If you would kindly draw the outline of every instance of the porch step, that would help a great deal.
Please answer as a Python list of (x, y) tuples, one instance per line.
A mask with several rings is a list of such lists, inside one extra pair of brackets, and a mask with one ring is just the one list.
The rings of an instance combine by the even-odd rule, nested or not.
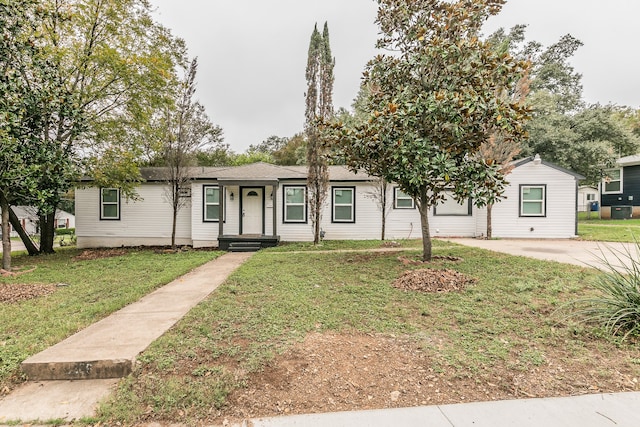
[(262, 246), (261, 242), (249, 241), (237, 241), (229, 243), (228, 252), (254, 252), (260, 250)]

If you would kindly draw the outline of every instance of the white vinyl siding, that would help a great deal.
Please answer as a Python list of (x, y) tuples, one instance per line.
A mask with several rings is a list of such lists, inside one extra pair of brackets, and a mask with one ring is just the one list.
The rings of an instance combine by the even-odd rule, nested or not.
[(622, 168), (618, 169), (614, 169), (606, 171), (606, 176), (603, 182), (603, 194), (614, 194), (621, 193), (623, 188), (623, 169)]
[(546, 186), (542, 185), (520, 185), (520, 216), (525, 217), (527, 216), (532, 217), (542, 217), (546, 216)]
[(100, 219), (105, 220), (120, 220), (120, 190), (116, 188), (100, 188)]
[(283, 186), (284, 200), (284, 207), (283, 218), (284, 222), (299, 223), (307, 223), (306, 198), (306, 186)]
[[(170, 245), (172, 222), (172, 210), (170, 201), (167, 196), (166, 185), (158, 183), (146, 183), (135, 188), (139, 196), (136, 200), (130, 199), (122, 199), (120, 205), (121, 217), (120, 221), (105, 221), (100, 219), (96, 212), (96, 206), (100, 205), (101, 191), (97, 188), (76, 188), (76, 211), (75, 224), (79, 247), (111, 247), (149, 245)], [(187, 201), (186, 205), (178, 212), (176, 231), (176, 242), (180, 245), (192, 245), (191, 234), (191, 204)], [(201, 222), (201, 205), (198, 205), (197, 211)]]
[(332, 187), (332, 222), (338, 222), (351, 223), (355, 222), (355, 187)]

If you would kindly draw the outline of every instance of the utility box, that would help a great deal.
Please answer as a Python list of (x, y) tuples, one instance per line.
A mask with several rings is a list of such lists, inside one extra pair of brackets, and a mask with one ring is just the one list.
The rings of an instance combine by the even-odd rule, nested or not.
[(628, 219), (632, 217), (633, 207), (631, 206), (612, 206), (611, 209), (611, 219)]

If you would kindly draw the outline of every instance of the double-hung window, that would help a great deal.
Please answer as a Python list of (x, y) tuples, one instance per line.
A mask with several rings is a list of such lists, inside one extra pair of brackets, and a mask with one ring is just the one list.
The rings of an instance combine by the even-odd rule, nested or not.
[(520, 185), (520, 217), (542, 217), (546, 216), (546, 185)]
[(116, 188), (101, 188), (100, 193), (100, 220), (120, 220), (120, 190)]
[(307, 223), (306, 192), (306, 186), (283, 186), (284, 196), (284, 222), (289, 223)]
[(394, 209), (415, 209), (415, 202), (413, 198), (407, 194), (402, 191), (399, 187), (394, 187)]
[(355, 187), (332, 187), (332, 222), (336, 222), (351, 223), (355, 222)]
[(612, 193), (621, 193), (623, 188), (622, 184), (623, 174), (622, 169), (614, 169), (606, 171), (606, 176), (603, 183), (603, 194)]
[(459, 201), (454, 198), (453, 194), (449, 192), (445, 192), (444, 196), (444, 200), (439, 201), (434, 208), (434, 215), (441, 216), (468, 216), (472, 215), (472, 211), (471, 200), (467, 199)]
[(220, 186), (204, 186), (204, 197), (203, 210), (204, 208), (203, 216), (204, 222), (218, 222), (220, 219)]

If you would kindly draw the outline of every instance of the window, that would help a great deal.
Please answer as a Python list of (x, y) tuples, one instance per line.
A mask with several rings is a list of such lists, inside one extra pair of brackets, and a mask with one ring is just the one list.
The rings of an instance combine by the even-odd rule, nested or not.
[(120, 190), (116, 188), (101, 188), (101, 196), (100, 203), (101, 207), (100, 220), (120, 220)]
[(594, 201), (595, 199), (595, 194), (591, 193), (590, 193), (586, 195), (586, 200), (589, 201)]
[(307, 222), (306, 201), (306, 186), (283, 186), (284, 196), (284, 222), (296, 222), (305, 223)]
[(351, 223), (355, 222), (355, 187), (332, 187), (332, 222), (347, 222)]
[(394, 187), (394, 209), (415, 209), (415, 202), (413, 198), (405, 193), (397, 187)]
[(56, 228), (61, 229), (66, 229), (67, 227), (67, 220), (63, 218), (58, 218), (57, 220), (56, 218), (57, 225), (56, 223)]
[(220, 188), (217, 186), (204, 186), (204, 208), (203, 217), (205, 222), (216, 222), (220, 220)]
[(603, 193), (622, 193), (622, 180), (623, 176), (622, 169), (614, 169), (606, 172), (603, 188)]
[(468, 216), (472, 214), (472, 210), (470, 198), (462, 201), (457, 201), (451, 193), (445, 192), (445, 199), (438, 202), (434, 208), (434, 215), (439, 216)]
[(546, 216), (546, 185), (520, 185), (520, 216), (537, 216), (542, 217)]

